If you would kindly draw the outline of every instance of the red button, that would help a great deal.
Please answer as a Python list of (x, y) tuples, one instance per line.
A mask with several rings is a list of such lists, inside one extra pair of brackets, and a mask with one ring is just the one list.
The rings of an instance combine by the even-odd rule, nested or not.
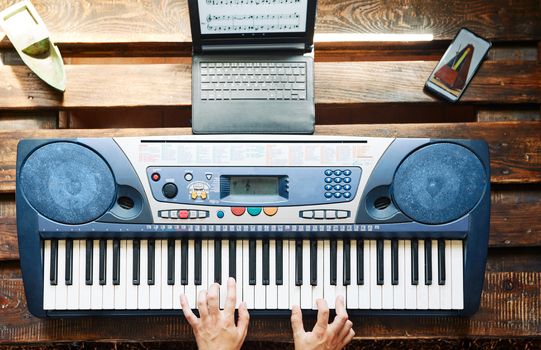
[(151, 176), (152, 180), (154, 181), (158, 181), (160, 180), (160, 176), (159, 173), (153, 173)]
[(231, 211), (235, 216), (240, 216), (244, 214), (246, 210), (246, 208), (244, 207), (233, 207), (232, 206)]
[(187, 210), (179, 210), (178, 215), (180, 219), (187, 219), (189, 216), (189, 211)]

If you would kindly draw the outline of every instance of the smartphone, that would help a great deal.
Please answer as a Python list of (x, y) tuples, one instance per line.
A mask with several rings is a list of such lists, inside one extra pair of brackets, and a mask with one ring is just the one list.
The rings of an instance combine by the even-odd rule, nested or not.
[(489, 41), (475, 34), (466, 28), (462, 28), (457, 34), (437, 65), (430, 75), (425, 84), (425, 89), (449, 101), (454, 102), (459, 100), (469, 83), (477, 71), (492, 45)]

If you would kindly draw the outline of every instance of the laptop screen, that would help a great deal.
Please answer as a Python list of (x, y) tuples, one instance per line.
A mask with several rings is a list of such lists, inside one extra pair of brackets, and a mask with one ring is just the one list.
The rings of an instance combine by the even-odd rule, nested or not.
[(296, 33), (306, 31), (307, 9), (308, 0), (198, 0), (199, 8), (200, 30), (202, 35), (211, 34), (241, 34), (264, 33)]

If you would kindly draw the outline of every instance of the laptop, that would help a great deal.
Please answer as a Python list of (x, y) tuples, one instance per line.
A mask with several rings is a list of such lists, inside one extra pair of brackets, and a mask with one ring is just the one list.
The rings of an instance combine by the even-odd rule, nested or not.
[(188, 0), (193, 46), (192, 77), (192, 129), (195, 134), (234, 133), (313, 133), (315, 119), (313, 61), (313, 39), (317, 0)]

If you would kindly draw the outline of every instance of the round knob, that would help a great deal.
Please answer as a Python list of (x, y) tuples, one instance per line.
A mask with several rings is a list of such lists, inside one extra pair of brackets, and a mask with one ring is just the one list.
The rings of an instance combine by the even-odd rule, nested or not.
[(162, 191), (165, 197), (170, 199), (175, 197), (177, 195), (178, 191), (177, 186), (173, 183), (167, 183), (163, 186)]

